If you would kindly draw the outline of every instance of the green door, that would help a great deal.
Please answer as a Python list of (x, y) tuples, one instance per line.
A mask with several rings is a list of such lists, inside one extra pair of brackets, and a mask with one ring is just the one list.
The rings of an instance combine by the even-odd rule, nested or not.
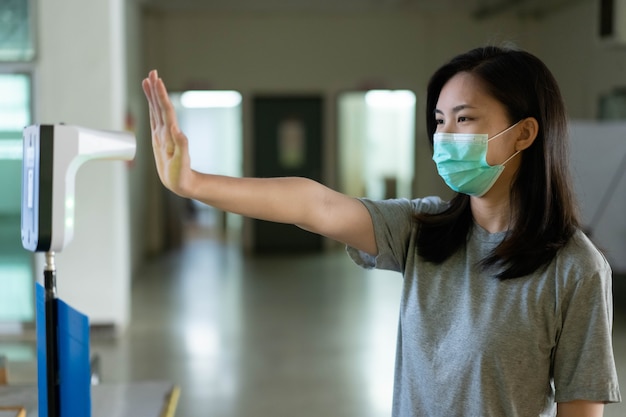
[[(284, 177), (289, 176), (306, 177), (321, 182), (323, 146), (323, 99), (319, 96), (258, 96), (253, 99), (253, 133), (254, 177)], [(279, 253), (317, 251), (322, 250), (322, 237), (303, 230), (296, 226), (253, 220), (253, 250), (257, 253)]]

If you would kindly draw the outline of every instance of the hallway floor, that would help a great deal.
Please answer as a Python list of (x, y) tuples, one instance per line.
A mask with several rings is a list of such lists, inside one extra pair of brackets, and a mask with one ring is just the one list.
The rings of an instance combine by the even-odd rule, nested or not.
[[(119, 340), (92, 339), (92, 351), (101, 358), (102, 382), (168, 380), (182, 388), (176, 417), (293, 417), (390, 417), (398, 307), (401, 284), (400, 275), (391, 272), (363, 270), (353, 265), (342, 249), (321, 255), (273, 256), (254, 257), (244, 255), (236, 245), (224, 244), (210, 237), (197, 234), (188, 238), (183, 248), (149, 262), (134, 281), (132, 291), (132, 322)], [(626, 386), (626, 294), (622, 285), (615, 307), (614, 344), (622, 386)], [(605, 417), (626, 416), (626, 404), (606, 406)]]
[(133, 308), (132, 323), (124, 337), (116, 342), (93, 341), (93, 351), (101, 357), (103, 382), (166, 379), (178, 384), (182, 388), (176, 417), (292, 416), (375, 417), (390, 416), (398, 305), (401, 281), (398, 275), (386, 272), (364, 271), (353, 265), (342, 250), (323, 255), (300, 255), (288, 257), (247, 257), (235, 246), (224, 245), (212, 239), (194, 239), (188, 241), (183, 249), (160, 258), (149, 264), (135, 281), (132, 292)]

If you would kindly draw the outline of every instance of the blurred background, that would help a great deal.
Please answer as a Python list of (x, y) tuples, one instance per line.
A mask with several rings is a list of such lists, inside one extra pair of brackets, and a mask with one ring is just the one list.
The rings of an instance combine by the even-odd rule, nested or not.
[[(183, 387), (178, 416), (290, 415), (380, 416), (389, 414), (400, 280), (395, 274), (360, 270), (346, 257), (341, 246), (293, 227), (243, 219), (173, 195), (162, 188), (153, 166), (147, 106), (140, 81), (156, 68), (170, 91), (182, 129), (189, 136), (193, 167), (200, 171), (239, 176), (307, 176), (349, 195), (379, 198), (451, 195), (436, 173), (425, 131), (426, 84), (433, 71), (454, 55), (484, 44), (520, 46), (543, 59), (558, 80), (570, 118), (572, 168), (587, 232), (601, 245), (614, 270), (615, 344), (622, 383), (626, 378), (626, 327), (624, 317), (626, 262), (626, 178), (626, 0), (177, 0), (0, 0), (0, 355), (7, 356), (13, 381), (25, 383), (34, 379), (34, 282), (41, 279), (42, 258), (22, 249), (20, 235), (22, 128), (28, 124), (63, 123), (95, 128), (133, 131), (137, 138), (137, 156), (133, 162), (89, 162), (77, 174), (75, 239), (57, 258), (59, 296), (91, 318), (93, 353), (102, 358), (102, 380), (114, 382), (150, 379), (166, 379)], [(625, 415), (624, 406), (610, 406), (605, 415)]]

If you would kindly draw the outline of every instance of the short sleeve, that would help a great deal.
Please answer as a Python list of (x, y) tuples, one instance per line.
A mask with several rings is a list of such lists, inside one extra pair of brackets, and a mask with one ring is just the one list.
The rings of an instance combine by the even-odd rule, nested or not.
[(574, 286), (563, 309), (562, 325), (554, 353), (553, 370), (556, 402), (567, 402), (575, 400), (585, 400), (611, 403), (621, 401), (612, 346), (612, 327), (613, 313), (611, 271), (608, 267), (590, 276), (581, 278)]
[(438, 197), (427, 197), (420, 199), (411, 200), (405, 199), (394, 199), (377, 201), (365, 199), (360, 200), (367, 208), (372, 219), (378, 253), (375, 257), (351, 247), (347, 247), (348, 254), (356, 264), (369, 269), (375, 268), (396, 271), (402, 271), (406, 261), (409, 243), (415, 229), (415, 213), (433, 213), (443, 210), (445, 203)]

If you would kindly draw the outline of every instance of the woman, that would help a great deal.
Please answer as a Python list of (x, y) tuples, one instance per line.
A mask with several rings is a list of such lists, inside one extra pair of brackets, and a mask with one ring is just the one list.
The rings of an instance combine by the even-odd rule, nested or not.
[(427, 129), (434, 148), (433, 158), (442, 177), (457, 194), (449, 203), (435, 197), (410, 200), (373, 201), (345, 196), (313, 181), (301, 178), (235, 178), (198, 173), (190, 169), (186, 136), (179, 130), (164, 84), (153, 70), (142, 85), (150, 106), (153, 148), (159, 176), (166, 187), (182, 196), (249, 217), (291, 224), (345, 243), (354, 262), (364, 267), (397, 270), (404, 275), (398, 336), (393, 409), (393, 416), (602, 416), (604, 403), (621, 401), (611, 345), (612, 310), (611, 271), (607, 261), (580, 231), (567, 168), (566, 117), (558, 86), (546, 66), (530, 53), (495, 47), (474, 49), (451, 60), (434, 74), (428, 86)]

